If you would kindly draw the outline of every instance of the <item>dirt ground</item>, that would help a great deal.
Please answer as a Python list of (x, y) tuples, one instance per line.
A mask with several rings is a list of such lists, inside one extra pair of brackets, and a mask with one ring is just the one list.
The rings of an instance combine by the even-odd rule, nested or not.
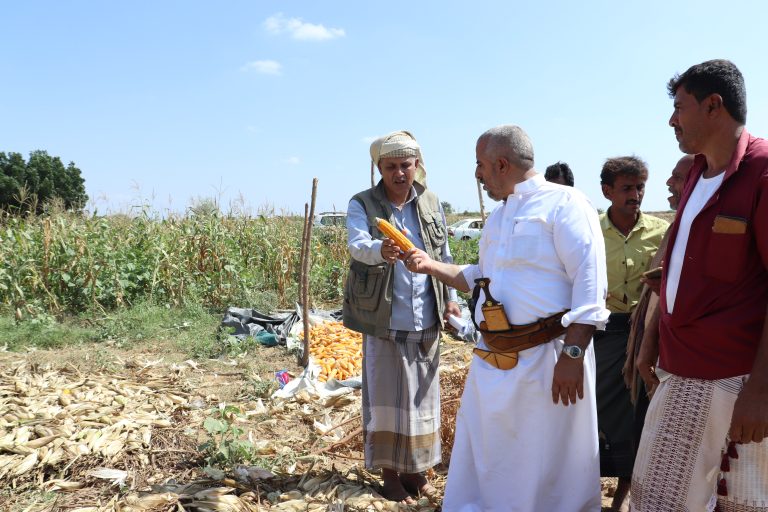
[[(0, 437), (5, 436), (6, 444), (0, 443), (0, 490), (0, 510), (91, 512), (114, 510), (217, 510), (406, 510), (378, 496), (380, 479), (362, 468), (359, 391), (328, 399), (301, 393), (292, 401), (271, 400), (270, 395), (276, 388), (275, 371), (287, 370), (295, 376), (302, 371), (295, 358), (282, 347), (260, 348), (234, 359), (191, 361), (170, 343), (145, 343), (129, 351), (104, 344), (56, 351), (34, 351), (23, 354), (0, 352), (0, 368), (5, 379), (0, 382), (0, 417), (15, 410), (17, 424), (1, 423)], [(38, 432), (55, 432), (56, 422), (79, 401), (99, 402), (98, 395), (80, 394), (78, 389), (89, 386), (105, 393), (120, 389), (133, 389), (128, 395), (135, 397), (147, 391), (141, 410), (153, 412), (151, 440), (133, 450), (123, 448), (114, 453), (83, 453), (46, 466), (44, 457), (33, 456), (38, 463), (21, 473), (22, 455), (28, 463), (29, 456), (2, 450), (24, 424)], [(235, 405), (244, 412), (232, 421), (259, 450), (260, 458), (224, 472), (204, 471), (205, 459), (198, 446), (210, 438), (204, 424), (222, 404)], [(446, 335), (442, 347), (443, 442), (448, 445), (453, 439), (453, 423), (472, 346)], [(25, 420), (20, 411), (32, 410), (30, 401), (48, 395), (28, 389), (34, 385), (56, 387), (46, 404), (56, 409), (49, 415), (38, 413)], [(127, 419), (127, 405), (101, 413), (114, 415), (113, 419), (90, 415), (85, 423), (104, 426), (141, 420)], [(442, 496), (447, 468), (440, 465), (428, 475)], [(439, 510), (440, 498), (432, 502), (424, 498), (408, 510)], [(98, 474), (101, 469), (124, 471), (127, 478), (117, 483)], [(615, 482), (603, 479), (604, 505), (609, 504)], [(231, 500), (218, 508), (210, 504), (216, 492)], [(71, 429), (81, 428), (82, 417), (68, 424)]]

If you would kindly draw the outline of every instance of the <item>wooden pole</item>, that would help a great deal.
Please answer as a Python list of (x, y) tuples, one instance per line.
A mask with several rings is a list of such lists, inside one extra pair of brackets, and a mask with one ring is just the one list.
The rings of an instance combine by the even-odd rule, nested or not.
[(481, 184), (479, 180), (480, 179), (476, 180), (477, 184), (478, 196), (479, 198), (480, 212), (483, 223), (485, 223), (486, 218), (483, 199)]
[(301, 241), (301, 246), (299, 268), (300, 274), (298, 284), (298, 302), (303, 303), (304, 301), (304, 283), (303, 274), (305, 255), (307, 249), (306, 244), (307, 231), (309, 228), (308, 224), (309, 208), (309, 203), (305, 203), (303, 226)]
[(304, 280), (305, 271), (307, 249), (307, 237), (310, 223), (309, 214), (309, 204), (305, 202), (305, 210), (302, 237), (301, 242), (300, 265), (300, 271), (298, 291), (298, 299), (301, 305), (302, 311), (302, 317), (304, 337), (302, 344), (302, 355), (299, 362), (303, 367), (307, 367), (308, 361), (309, 333), (308, 309), (306, 306), (305, 279)]
[(373, 161), (371, 164), (371, 187), (373, 188), (375, 185), (375, 167)]
[(313, 182), (311, 200), (309, 212), (307, 214), (305, 206), (305, 233), (303, 242), (304, 250), (304, 259), (302, 263), (302, 304), (304, 335), (301, 365), (306, 368), (309, 362), (309, 304), (310, 300), (309, 285), (310, 261), (310, 252), (312, 227), (316, 201), (318, 179), (314, 177)]

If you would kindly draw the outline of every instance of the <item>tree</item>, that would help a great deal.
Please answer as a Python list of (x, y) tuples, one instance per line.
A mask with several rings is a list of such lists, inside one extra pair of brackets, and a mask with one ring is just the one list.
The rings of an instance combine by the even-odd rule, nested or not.
[(25, 162), (21, 154), (0, 152), (0, 208), (16, 212), (26, 212), (33, 210), (37, 213), (42, 212), (46, 204), (56, 198), (60, 200), (67, 210), (81, 210), (88, 200), (80, 170), (71, 162), (65, 167), (60, 158), (51, 156), (45, 151), (37, 150), (30, 153), (29, 161)]
[(445, 214), (449, 215), (453, 213), (453, 208), (451, 204), (447, 201), (443, 201), (442, 200), (441, 205)]

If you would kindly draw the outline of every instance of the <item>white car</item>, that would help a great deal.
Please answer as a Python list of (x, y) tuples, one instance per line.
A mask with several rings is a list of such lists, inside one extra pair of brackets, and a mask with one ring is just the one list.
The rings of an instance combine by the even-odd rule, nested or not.
[(322, 227), (337, 226), (346, 227), (346, 212), (324, 212), (315, 215), (314, 224), (317, 227)]
[(458, 240), (466, 240), (479, 238), (482, 234), (483, 222), (481, 218), (471, 218), (467, 219), (464, 219), (448, 227), (448, 235)]

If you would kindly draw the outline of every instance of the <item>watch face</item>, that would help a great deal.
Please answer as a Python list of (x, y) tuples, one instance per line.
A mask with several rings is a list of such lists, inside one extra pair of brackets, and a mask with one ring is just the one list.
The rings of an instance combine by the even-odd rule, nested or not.
[(568, 346), (566, 350), (567, 355), (573, 358), (577, 358), (578, 357), (582, 354), (582, 350), (579, 347), (575, 346)]

